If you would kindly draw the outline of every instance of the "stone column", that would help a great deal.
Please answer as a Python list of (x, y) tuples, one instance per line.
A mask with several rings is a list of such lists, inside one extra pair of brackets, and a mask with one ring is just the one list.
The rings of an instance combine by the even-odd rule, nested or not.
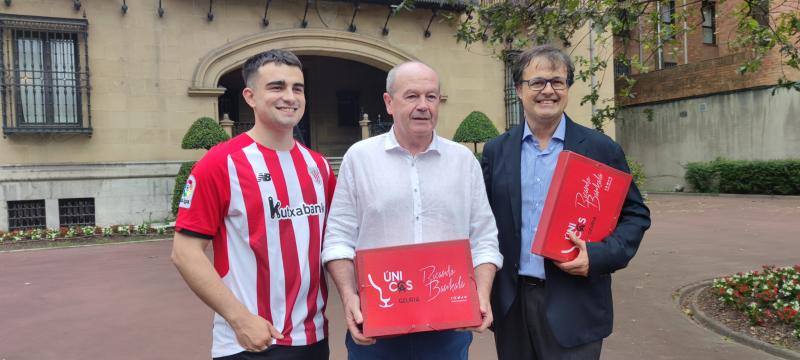
[(367, 114), (365, 112), (362, 116), (362, 120), (359, 121), (359, 126), (360, 124), (361, 128), (362, 139), (366, 139), (370, 137), (369, 130), (369, 124), (370, 122)]
[(227, 113), (223, 113), (223, 118), (219, 122), (222, 127), (228, 135), (232, 137), (232, 136), (234, 121), (232, 121)]

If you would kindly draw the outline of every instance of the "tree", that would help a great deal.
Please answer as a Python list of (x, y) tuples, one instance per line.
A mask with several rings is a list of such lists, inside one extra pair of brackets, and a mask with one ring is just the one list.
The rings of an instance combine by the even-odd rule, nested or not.
[[(576, 57), (576, 65), (581, 70), (576, 73), (576, 80), (585, 82), (606, 71), (610, 63), (642, 72), (649, 71), (647, 64), (656, 56), (679, 46), (679, 36), (702, 27), (702, 22), (683, 25), (689, 17), (689, 8), (705, 2), (701, 0), (691, 0), (683, 3), (664, 0), (508, 0), (500, 1), (460, 2), (467, 8), (462, 16), (450, 13), (443, 16), (458, 25), (457, 40), (469, 45), (476, 42), (484, 42), (496, 52), (497, 56), (505, 60), (509, 55), (532, 44), (559, 42), (570, 47), (572, 41), (587, 41), (586, 37), (578, 37), (578, 32), (586, 26), (592, 28), (598, 42), (613, 41), (615, 49), (624, 48), (631, 42), (638, 43), (643, 50), (641, 54), (626, 55), (618, 51), (613, 54), (588, 58)], [(775, 89), (784, 88), (800, 90), (800, 82), (787, 76), (785, 69), (800, 71), (800, 0), (744, 0), (732, 13), (717, 15), (737, 19), (737, 30), (728, 45), (735, 51), (748, 54), (748, 58), (739, 69), (741, 74), (758, 71), (768, 53), (778, 52), (782, 62), (782, 74)], [(615, 117), (616, 109), (612, 104), (595, 110), (591, 120), (595, 128), (602, 131), (602, 123)], [(616, 96), (636, 97), (632, 90), (636, 80), (626, 74), (616, 78)], [(590, 84), (590, 92), (582, 98), (581, 104), (589, 103), (593, 106), (614, 99), (600, 99), (598, 91), (602, 85), (601, 81)], [(404, 0), (396, 9), (409, 9), (414, 7), (415, 0)], [(717, 4), (731, 0), (718, 0)]]
[[(187, 131), (182, 141), (181, 147), (184, 149), (203, 149), (208, 150), (217, 144), (225, 141), (230, 138), (223, 128), (213, 119), (209, 117), (201, 117), (195, 121)], [(172, 212), (175, 216), (178, 211), (178, 204), (182, 196), (188, 178), (196, 162), (195, 161), (183, 162), (176, 177), (173, 193), (172, 206)]]
[(491, 121), (484, 113), (477, 111), (473, 111), (461, 122), (454, 135), (453, 140), (457, 142), (471, 142), (474, 146), (474, 152), (477, 156), (477, 143), (485, 142), (499, 135), (499, 132)]

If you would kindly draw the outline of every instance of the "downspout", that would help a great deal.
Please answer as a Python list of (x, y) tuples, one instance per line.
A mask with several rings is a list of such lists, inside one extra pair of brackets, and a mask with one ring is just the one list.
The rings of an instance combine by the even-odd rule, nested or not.
[[(589, 37), (589, 58), (590, 68), (594, 68), (594, 47), (593, 26), (593, 22), (590, 22)], [(596, 77), (593, 71), (590, 80), (591, 88), (594, 89), (596, 85)], [(591, 105), (591, 112), (593, 116), (596, 111), (596, 106), (593, 102)]]
[(639, 40), (638, 42), (639, 46), (639, 60), (640, 64), (642, 62), (644, 58), (644, 54), (643, 45), (641, 39), (643, 35), (642, 23), (641, 21), (637, 21)]
[[(684, 17), (683, 25), (684, 31), (684, 64), (688, 64), (688, 27), (686, 19), (686, 17)], [(687, 5), (686, 0), (683, 0), (683, 6), (685, 12), (687, 8)]]
[(660, 71), (662, 68), (663, 63), (662, 59), (663, 53), (663, 48), (661, 36), (661, 28), (662, 16), (660, 2), (656, 2), (656, 8), (658, 16), (657, 25), (657, 61), (656, 68)]

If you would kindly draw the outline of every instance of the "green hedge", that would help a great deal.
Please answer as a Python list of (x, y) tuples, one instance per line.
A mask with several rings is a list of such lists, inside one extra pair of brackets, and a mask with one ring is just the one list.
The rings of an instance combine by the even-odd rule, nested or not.
[(183, 162), (177, 175), (173, 193), (172, 206), (172, 211), (173, 215), (177, 215), (178, 209), (178, 203), (182, 196), (183, 191), (185, 187), (186, 182), (196, 161)]
[(757, 160), (753, 161), (737, 160), (728, 160), (719, 158), (709, 162), (695, 162), (689, 163), (685, 166), (686, 170), (685, 179), (697, 192), (714, 193), (761, 194), (790, 195), (800, 195), (800, 159), (776, 160)]

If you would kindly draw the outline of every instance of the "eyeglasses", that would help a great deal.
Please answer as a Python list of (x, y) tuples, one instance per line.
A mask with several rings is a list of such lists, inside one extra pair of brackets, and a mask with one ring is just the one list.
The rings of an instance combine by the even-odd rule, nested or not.
[(568, 86), (566, 79), (561, 77), (556, 77), (551, 79), (539, 78), (534, 78), (527, 80), (521, 80), (520, 83), (527, 83), (528, 87), (532, 90), (536, 91), (540, 91), (544, 89), (549, 82), (553, 90), (565, 90)]

